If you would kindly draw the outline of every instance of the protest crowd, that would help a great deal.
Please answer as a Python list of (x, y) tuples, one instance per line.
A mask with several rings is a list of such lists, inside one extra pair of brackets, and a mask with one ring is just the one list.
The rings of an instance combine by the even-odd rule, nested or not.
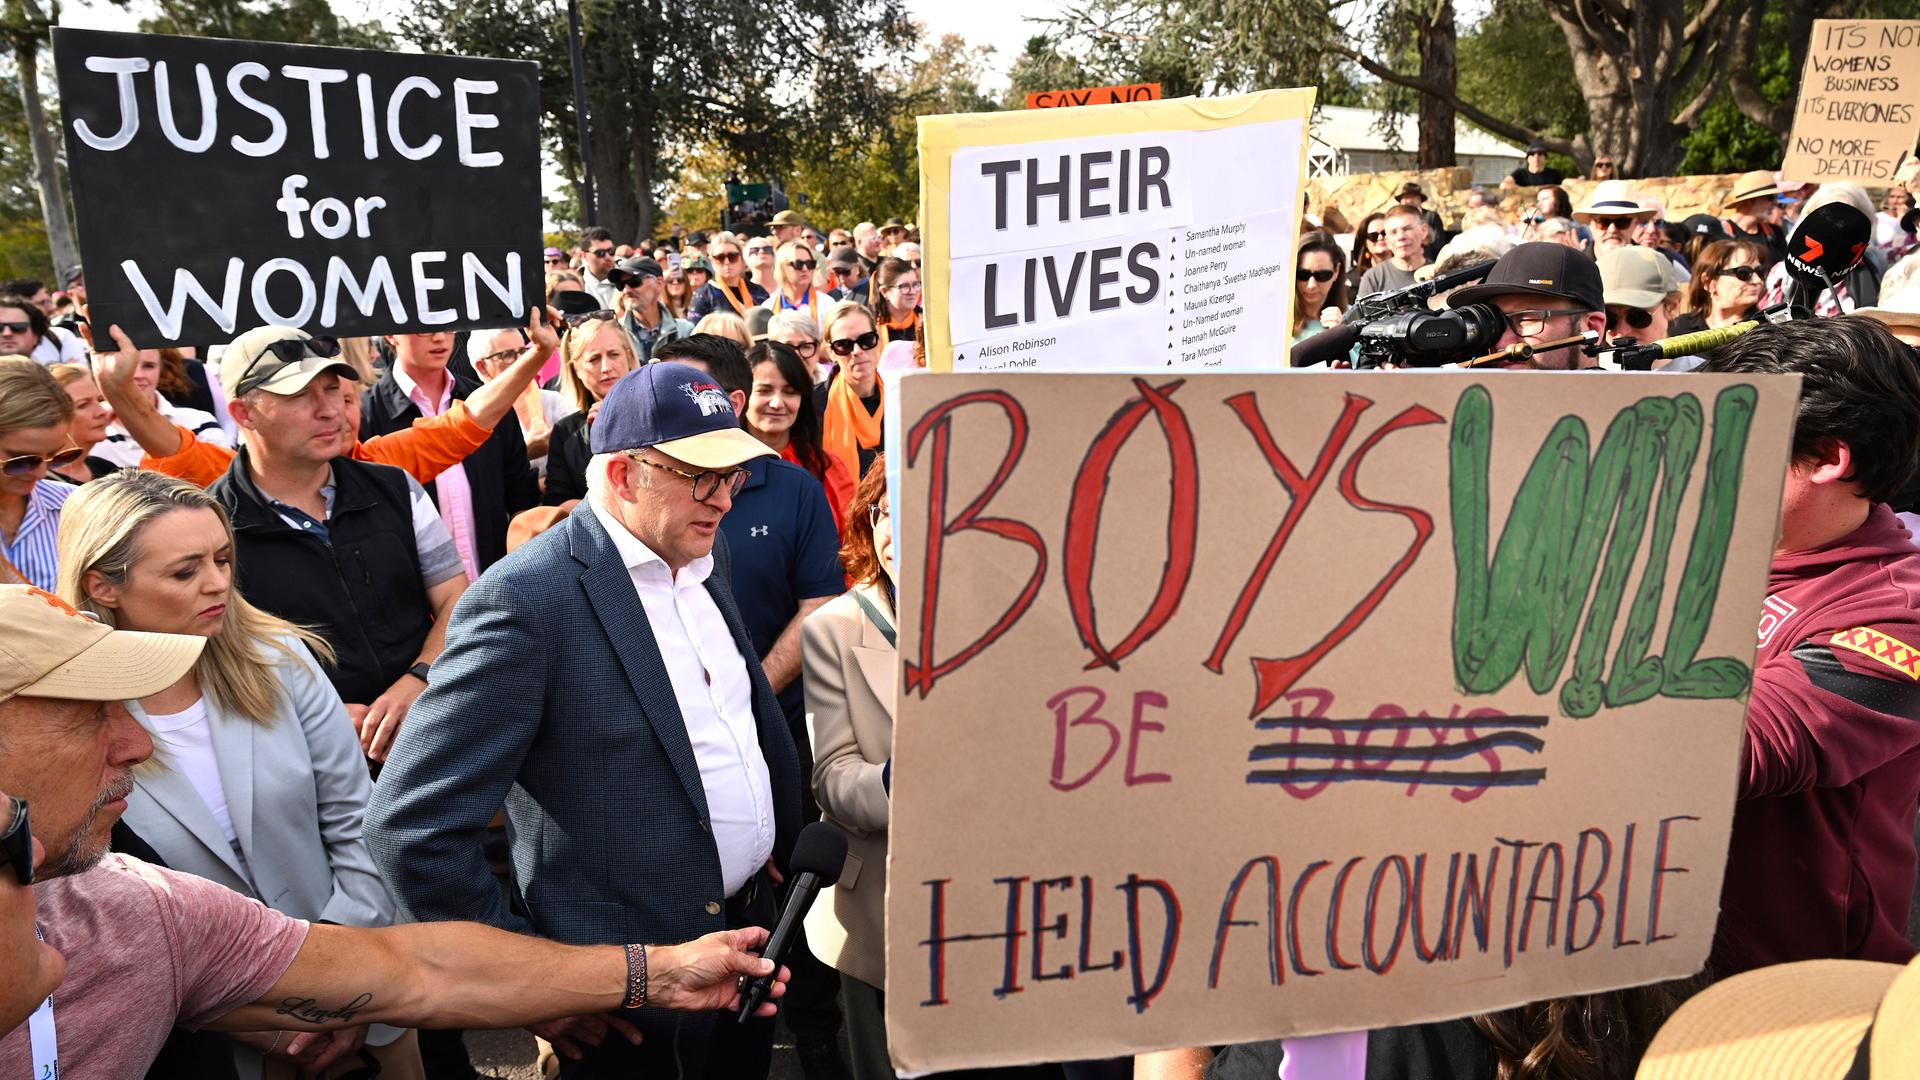
[[(928, 366), (920, 236), (909, 222), (818, 222), (787, 208), (748, 228), (626, 238), (594, 226), (539, 254), (544, 299), (512, 327), (347, 338), (264, 324), (191, 348), (147, 348), (90, 318), (86, 273), (0, 283), (0, 1034), (0, 1076), (474, 1078), (464, 1030), (527, 1027), (558, 1077), (768, 1077), (780, 1017), (808, 1080), (890, 1078), (884, 921), (895, 692), (896, 559), (884, 443), (887, 384)], [(1875, 222), (1857, 269), (1812, 300), (1814, 319), (1764, 327), (1661, 371), (1804, 375), (1767, 595), (1776, 613), (1753, 669), (1721, 913), (1706, 971), (1689, 978), (1404, 1027), (980, 1072), (1030, 1077), (1593, 1078), (1772, 1075), (1734, 1063), (1706, 1073), (1680, 1060), (1723, 1037), (1816, 1031), (1854, 1076), (1920, 1076), (1920, 967), (1920, 854), (1920, 250), (1907, 186), (1786, 185), (1771, 171), (1740, 176), (1720, 212), (1671, 221), (1602, 155), (1580, 206), (1537, 146), (1509, 181), (1538, 195), (1516, 221), (1486, 192), (1444, 222), (1415, 183), (1346, 233), (1301, 226), (1291, 326), (1273, 336), (1274, 355), (1341, 326), (1358, 300), (1491, 260), (1486, 276), (1433, 304), (1491, 303), (1505, 320), (1499, 346), (1556, 341), (1587, 330), (1645, 342), (1742, 323), (1788, 296), (1787, 240), (1801, 216), (1841, 201)], [(760, 957), (796, 876), (804, 825), (836, 823), (863, 875), (830, 881), (780, 964)], [(1594, 366), (1577, 346), (1541, 348), (1504, 366), (1552, 371)]]

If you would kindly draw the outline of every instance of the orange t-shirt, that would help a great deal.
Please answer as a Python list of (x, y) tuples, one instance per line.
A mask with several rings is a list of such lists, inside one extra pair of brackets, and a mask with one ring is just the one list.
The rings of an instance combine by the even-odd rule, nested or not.
[[(352, 443), (347, 455), (352, 459), (402, 468), (424, 485), (471, 454), (493, 434), (473, 420), (464, 401), (455, 399), (448, 410), (436, 416), (416, 419), (410, 428)], [(165, 457), (143, 456), (139, 466), (204, 486), (209, 486), (227, 472), (236, 450), (198, 441), (187, 428), (177, 427), (181, 435), (181, 447), (173, 454)]]

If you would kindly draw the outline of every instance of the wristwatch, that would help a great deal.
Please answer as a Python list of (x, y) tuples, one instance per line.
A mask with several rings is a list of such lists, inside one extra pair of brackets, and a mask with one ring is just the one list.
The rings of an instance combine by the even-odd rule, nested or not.
[(10, 796), (0, 807), (8, 812), (7, 827), (0, 834), (0, 865), (10, 865), (20, 887), (31, 885), (33, 881), (33, 862), (31, 836), (26, 800)]
[(430, 665), (428, 662), (418, 662), (408, 669), (407, 673), (419, 679), (424, 683), (430, 683), (429, 675)]

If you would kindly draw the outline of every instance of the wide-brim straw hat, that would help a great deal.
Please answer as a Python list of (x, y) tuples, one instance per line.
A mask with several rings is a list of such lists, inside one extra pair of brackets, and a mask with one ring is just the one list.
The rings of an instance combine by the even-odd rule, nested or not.
[(1903, 288), (1891, 296), (1883, 296), (1877, 306), (1857, 308), (1851, 314), (1874, 319), (1886, 325), (1920, 328), (1920, 284)]
[(1920, 961), (1906, 966), (1862, 961), (1820, 960), (1770, 966), (1739, 974), (1706, 989), (1681, 1006), (1655, 1036), (1636, 1073), (1636, 1080), (1778, 1080), (1846, 1077), (1859, 1056), (1868, 1058), (1872, 1080), (1920, 1077)]
[(1757, 197), (1778, 195), (1781, 191), (1774, 173), (1768, 170), (1754, 170), (1740, 175), (1731, 187), (1730, 192), (1723, 205), (1723, 209), (1731, 209), (1738, 203)]

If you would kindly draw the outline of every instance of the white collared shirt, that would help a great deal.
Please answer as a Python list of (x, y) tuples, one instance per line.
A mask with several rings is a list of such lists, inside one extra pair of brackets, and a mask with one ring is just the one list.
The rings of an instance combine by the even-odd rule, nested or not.
[(700, 772), (726, 895), (735, 895), (771, 857), (775, 839), (769, 771), (760, 747), (747, 666), (717, 604), (703, 585), (715, 565), (710, 554), (692, 562), (678, 574), (595, 500), (590, 508), (612, 539), (646, 613), (658, 651), (669, 677)]
[[(470, 581), (479, 579), (480, 571), (474, 551), (475, 516), (471, 485), (463, 462), (457, 467), (447, 469), (434, 478), (436, 500), (441, 516), (452, 536)], [(450, 407), (454, 382), (452, 374), (447, 372), (445, 385), (437, 401), (430, 400), (425, 392), (407, 373), (402, 365), (396, 363), (392, 369), (396, 384), (425, 417), (438, 416)]]

